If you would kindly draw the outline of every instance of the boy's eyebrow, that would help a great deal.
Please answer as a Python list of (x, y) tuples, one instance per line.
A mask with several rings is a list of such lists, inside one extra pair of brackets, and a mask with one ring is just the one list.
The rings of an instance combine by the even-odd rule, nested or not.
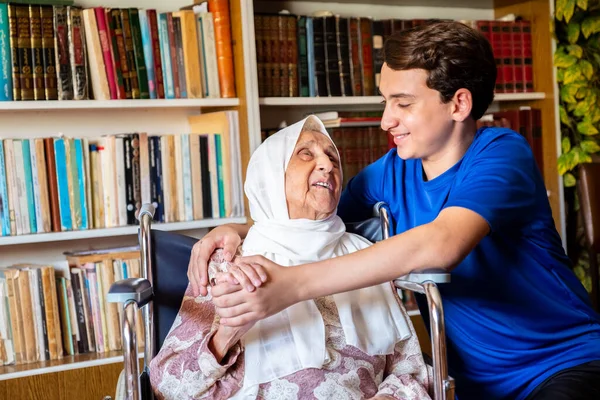
[[(415, 97), (414, 95), (406, 93), (401, 92), (399, 93), (392, 94), (388, 97), (391, 99), (395, 98), (408, 99), (414, 99)], [(379, 94), (385, 98), (385, 97), (378, 88), (377, 90)]]

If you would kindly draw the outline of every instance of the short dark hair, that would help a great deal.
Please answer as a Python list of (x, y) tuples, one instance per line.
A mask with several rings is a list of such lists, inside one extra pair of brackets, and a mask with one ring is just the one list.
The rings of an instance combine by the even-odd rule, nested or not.
[(463, 88), (467, 89), (472, 93), (473, 103), (471, 117), (476, 120), (481, 118), (493, 100), (497, 72), (494, 56), (490, 43), (480, 32), (462, 23), (453, 21), (434, 21), (395, 33), (388, 37), (384, 45), (384, 62), (393, 70), (422, 69), (428, 71), (427, 87), (439, 91), (444, 104), (451, 100), (458, 89)]

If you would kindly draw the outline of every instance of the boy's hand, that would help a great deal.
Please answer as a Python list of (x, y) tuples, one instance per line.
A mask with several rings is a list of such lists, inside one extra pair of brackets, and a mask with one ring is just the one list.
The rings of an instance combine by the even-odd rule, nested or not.
[(236, 230), (228, 226), (224, 225), (214, 229), (207, 234), (199, 241), (193, 247), (188, 268), (187, 276), (192, 286), (193, 295), (196, 296), (200, 295), (207, 296), (208, 276), (208, 263), (211, 256), (217, 248), (222, 248), (224, 252), (224, 259), (231, 262), (242, 240)]
[[(216, 284), (211, 291), (213, 301), (221, 318), (220, 323), (224, 325), (237, 327), (263, 319), (276, 313), (286, 308), (300, 300), (300, 280), (295, 276), (299, 269), (292, 267), (283, 267), (261, 256), (242, 257), (236, 261), (238, 267), (225, 274), (220, 274), (216, 280)], [(249, 268), (255, 271), (257, 275), (268, 277), (258, 290), (244, 290), (242, 286), (235, 284), (238, 280), (249, 279), (245, 273)], [(251, 285), (247, 282), (244, 286)]]

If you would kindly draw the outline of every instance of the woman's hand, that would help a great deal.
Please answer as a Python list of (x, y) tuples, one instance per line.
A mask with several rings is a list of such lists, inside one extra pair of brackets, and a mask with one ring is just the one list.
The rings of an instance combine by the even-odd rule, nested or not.
[[(212, 299), (221, 318), (220, 323), (227, 326), (238, 327), (261, 320), (282, 310), (299, 301), (301, 282), (296, 278), (298, 269), (294, 267), (283, 267), (261, 256), (241, 257), (236, 263), (239, 268), (224, 274), (220, 274), (216, 280), (217, 284), (211, 289)], [(257, 290), (249, 291), (244, 289), (244, 279), (249, 280), (245, 273), (252, 269), (257, 275), (266, 277), (266, 281)], [(243, 285), (237, 285), (233, 282), (239, 282)]]
[(231, 347), (233, 347), (254, 324), (253, 322), (240, 327), (231, 327), (220, 325), (209, 343), (209, 348), (215, 357), (220, 364)]
[(191, 255), (187, 275), (192, 287), (193, 294), (196, 296), (200, 295), (207, 296), (208, 274), (208, 264), (211, 254), (218, 248), (223, 248), (226, 261), (232, 261), (237, 249), (241, 243), (242, 240), (238, 232), (232, 226), (223, 225), (212, 230), (193, 246)]

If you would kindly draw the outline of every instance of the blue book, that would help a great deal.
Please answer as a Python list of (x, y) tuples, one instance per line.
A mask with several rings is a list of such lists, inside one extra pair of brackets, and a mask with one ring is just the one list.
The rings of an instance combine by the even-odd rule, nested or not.
[(314, 48), (313, 25), (313, 17), (306, 17), (306, 38), (307, 50), (308, 72), (308, 76), (309, 96), (316, 97), (317, 93), (315, 83), (315, 69)]
[(158, 18), (159, 32), (159, 42), (160, 46), (163, 75), (163, 81), (165, 89), (165, 99), (174, 99), (175, 95), (171, 59), (168, 31), (167, 18), (167, 13), (161, 13)]
[(61, 231), (65, 231), (72, 230), (72, 226), (71, 207), (69, 199), (68, 174), (66, 159), (67, 159), (64, 139), (58, 138), (54, 140), (55, 159), (56, 163), (57, 182), (59, 202), (59, 206), (61, 226)]
[(12, 70), (12, 51), (10, 47), (10, 30), (8, 16), (8, 4), (2, 3), (0, 6), (0, 101), (13, 101)]
[(21, 139), (22, 146), (23, 166), (25, 181), (28, 213), (29, 217), (30, 233), (37, 233), (37, 226), (35, 206), (35, 198), (33, 186), (33, 181), (31, 161), (30, 145), (30, 141), (27, 139)]
[(225, 197), (224, 185), (223, 164), (222, 147), (221, 134), (215, 134), (215, 142), (217, 166), (218, 193), (219, 203), (219, 218), (226, 218)]
[(4, 146), (2, 140), (0, 140), (0, 231), (2, 234), (2, 236), (7, 236), (11, 235), (10, 224), (9, 201), (8, 197), (7, 184), (7, 180), (5, 166)]
[(150, 98), (155, 100), (157, 97), (157, 92), (156, 87), (157, 83), (155, 75), (153, 51), (147, 12), (146, 10), (140, 9), (138, 14), (140, 23), (142, 40), (143, 51), (148, 78)]
[(191, 174), (191, 165), (190, 150), (189, 135), (187, 134), (180, 135), (182, 153), (183, 175), (184, 206), (185, 221), (191, 221), (194, 219), (193, 214), (192, 181)]
[(80, 229), (89, 229), (88, 214), (87, 202), (86, 195), (86, 182), (85, 163), (83, 151), (83, 145), (81, 139), (74, 139), (75, 151), (75, 160), (76, 162), (78, 182), (74, 182), (79, 188), (79, 200), (81, 207), (81, 222)]
[(124, 261), (122, 261), (122, 269), (123, 279), (128, 279), (127, 266), (126, 262)]

